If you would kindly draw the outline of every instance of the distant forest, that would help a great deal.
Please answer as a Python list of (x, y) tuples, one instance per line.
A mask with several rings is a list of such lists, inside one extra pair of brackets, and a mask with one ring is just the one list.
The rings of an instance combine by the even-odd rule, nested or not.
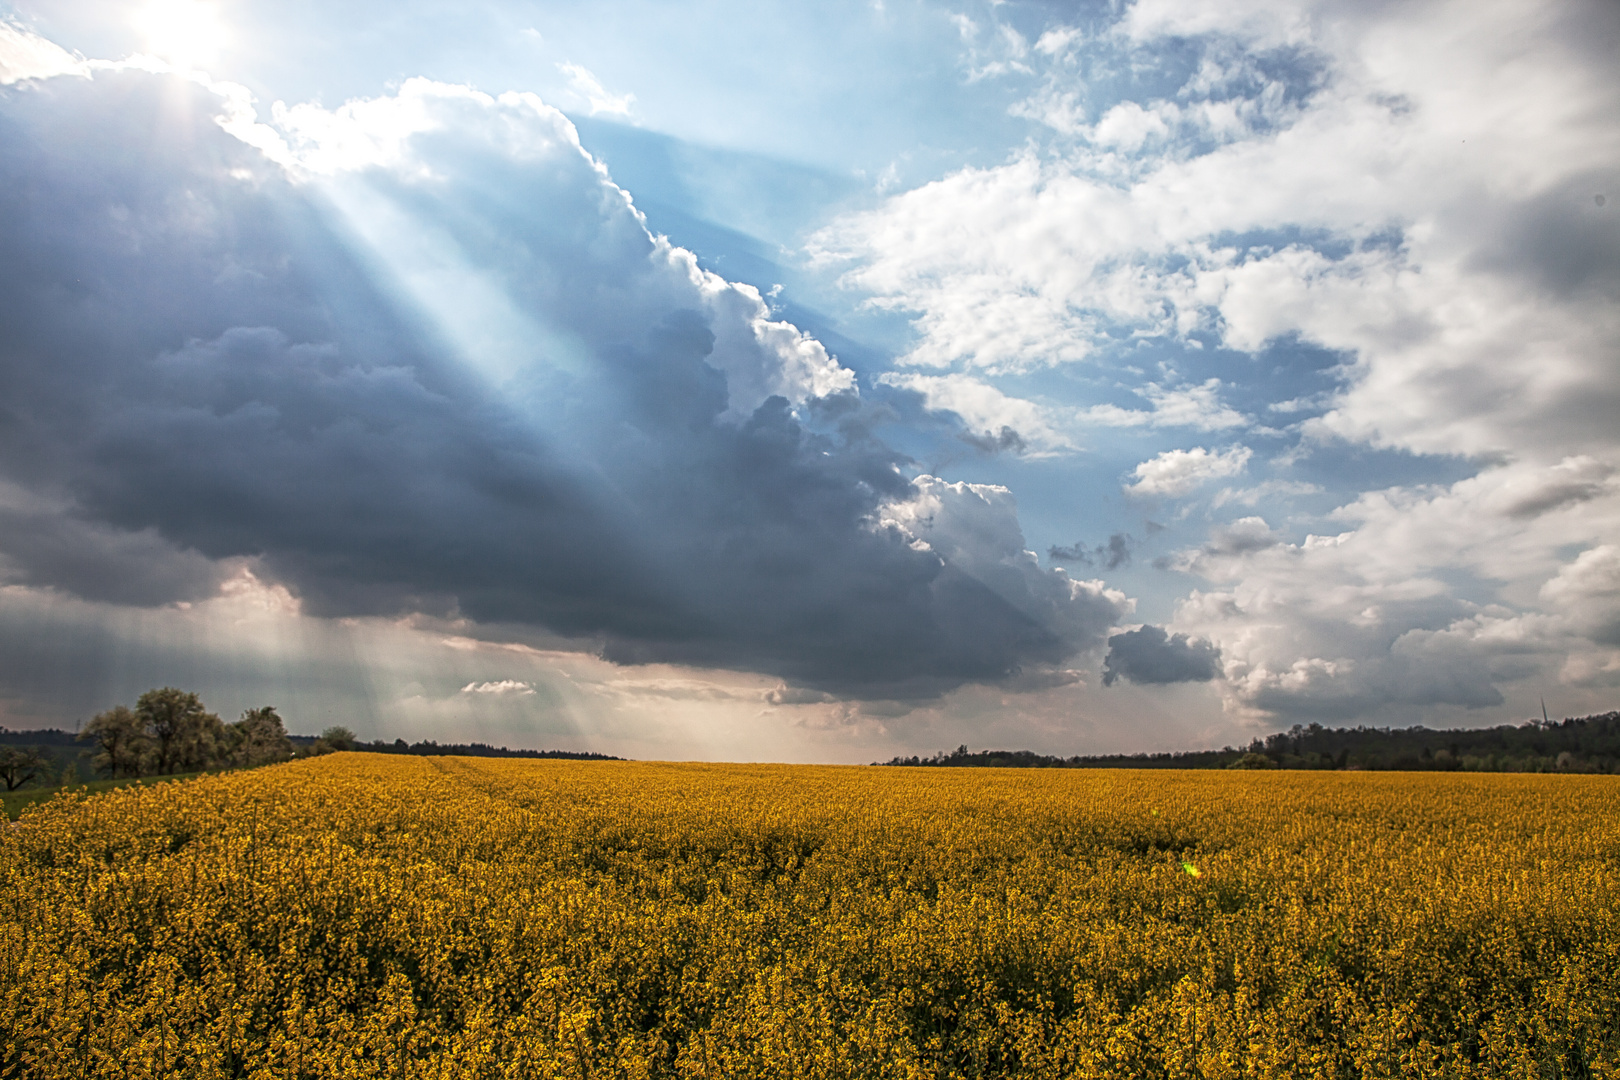
[(1254, 769), (1620, 773), (1620, 712), (1613, 712), (1555, 722), (1539, 721), (1483, 729), (1455, 730), (1368, 728), (1325, 728), (1318, 724), (1294, 727), (1239, 748), (1172, 753), (1057, 757), (1021, 750), (969, 751), (966, 746), (929, 757), (895, 757), (881, 765), (938, 767)]

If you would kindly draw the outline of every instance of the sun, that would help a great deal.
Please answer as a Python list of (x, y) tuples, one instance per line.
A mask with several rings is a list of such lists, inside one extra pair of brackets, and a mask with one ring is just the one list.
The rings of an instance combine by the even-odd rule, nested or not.
[(132, 21), (145, 38), (147, 51), (179, 68), (196, 68), (213, 62), (228, 42), (229, 34), (221, 19), (217, 5), (199, 0), (153, 0), (136, 11)]

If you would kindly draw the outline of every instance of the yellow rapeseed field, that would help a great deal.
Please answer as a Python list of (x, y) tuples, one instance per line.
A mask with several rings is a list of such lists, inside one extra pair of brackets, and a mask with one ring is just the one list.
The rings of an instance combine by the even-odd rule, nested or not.
[(965, 770), (553, 762), (344, 754), (211, 778), (53, 800), (0, 831), (0, 1076), (38, 1080), (60, 1077), (1553, 1077), (1620, 1076), (1620, 778), (1594, 776)]

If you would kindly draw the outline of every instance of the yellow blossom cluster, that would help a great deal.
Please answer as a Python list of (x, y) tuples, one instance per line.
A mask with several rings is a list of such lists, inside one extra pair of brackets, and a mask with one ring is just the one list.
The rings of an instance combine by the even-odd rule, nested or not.
[(0, 1076), (9, 1078), (714, 1077), (1620, 1077), (1620, 778), (1600, 776), (857, 768), (503, 760), (342, 754), (226, 775), (50, 801), (0, 832)]

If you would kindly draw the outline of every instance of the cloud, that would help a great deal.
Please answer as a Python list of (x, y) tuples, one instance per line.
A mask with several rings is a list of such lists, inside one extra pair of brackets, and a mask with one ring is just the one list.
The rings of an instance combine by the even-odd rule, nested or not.
[(1582, 636), (1599, 645), (1620, 647), (1620, 546), (1604, 544), (1582, 552), (1573, 562), (1561, 567), (1557, 575), (1540, 589), (1540, 598), (1567, 616)]
[(951, 18), (966, 49), (963, 61), (967, 69), (967, 82), (972, 83), (986, 79), (1018, 74), (1031, 75), (1033, 70), (1023, 61), (1029, 51), (1029, 43), (1017, 29), (1005, 23), (995, 22), (992, 33), (981, 35), (979, 26), (970, 17), (954, 13)]
[(1248, 0), (1222, 5), (1217, 9), (1183, 0), (1139, 0), (1128, 7), (1114, 32), (1135, 42), (1154, 42), (1169, 37), (1195, 37), (1213, 35), (1240, 39), (1254, 47), (1269, 49), (1304, 44), (1311, 40), (1311, 8), (1306, 5), (1282, 5)]
[(1571, 708), (1601, 709), (1604, 700), (1592, 694), (1609, 683), (1620, 649), (1620, 594), (1612, 536), (1620, 526), (1620, 495), (1607, 489), (1586, 499), (1551, 498), (1539, 515), (1509, 513), (1528, 497), (1567, 491), (1572, 478), (1599, 476), (1603, 471), (1581, 462), (1543, 466), (1522, 462), (1497, 467), (1444, 487), (1388, 489), (1365, 494), (1330, 515), (1343, 531), (1291, 540), (1257, 516), (1215, 525), (1205, 545), (1182, 554), (1173, 565), (1210, 582), (1177, 605), (1172, 628), (1211, 640), (1222, 648), (1224, 676), (1219, 685), (1230, 711), (1238, 716), (1368, 718), (1411, 723), (1437, 707), (1476, 709), (1500, 705), (1512, 691), (1529, 698), (1556, 689)]
[(1136, 630), (1113, 635), (1108, 640), (1108, 651), (1104, 665), (1103, 685), (1109, 686), (1121, 677), (1135, 683), (1151, 685), (1212, 680), (1220, 674), (1220, 650), (1209, 642), (1191, 639), (1184, 634), (1169, 635), (1162, 627), (1146, 625)]
[[(1307, 424), (1315, 434), (1429, 454), (1596, 456), (1613, 440), (1611, 418), (1620, 408), (1620, 310), (1609, 299), (1620, 276), (1620, 216), (1595, 202), (1620, 158), (1620, 94), (1600, 42), (1620, 41), (1620, 16), (1611, 4), (1577, 3), (1550, 8), (1435, 1), (1401, 6), (1295, 3), (1215, 15), (1183, 3), (1134, 3), (1111, 29), (1032, 51), (1043, 85), (1022, 111), (1033, 116), (1061, 101), (1071, 117), (1092, 101), (1101, 118), (1091, 126), (1056, 121), (1048, 139), (999, 165), (963, 169), (831, 225), (818, 240), (822, 256), (847, 266), (844, 280), (881, 307), (912, 315), (916, 339), (902, 363), (1002, 376), (1055, 365), (1119, 363), (1127, 346), (1147, 340), (1258, 353), (1281, 343), (1305, 343), (1345, 358), (1329, 410)], [(1090, 72), (1100, 65), (1156, 72), (1150, 90), (1108, 103)], [(1173, 44), (1191, 67), (1167, 72), (1163, 55)], [(1515, 94), (1500, 91), (1506, 66), (1523, 75)], [(1103, 406), (1092, 420), (1132, 420)]]
[(1006, 492), (906, 477), (901, 454), (870, 437), (851, 374), (814, 339), (772, 316), (756, 291), (702, 271), (691, 254), (649, 233), (629, 198), (580, 147), (571, 123), (537, 98), (410, 80), (392, 95), (328, 110), (302, 105), (278, 110), (274, 135), (243, 142), (245, 98), (231, 88), (149, 71), (98, 69), (90, 79), (48, 79), (0, 97), (0, 478), (26, 496), (0, 525), (0, 551), (12, 581), (128, 604), (187, 603), (242, 565), (310, 617), (443, 618), (473, 637), (502, 626), (541, 629), (620, 664), (662, 663), (763, 673), (806, 691), (898, 701), (925, 699), (972, 680), (1003, 681), (1097, 647), (1130, 603), (1122, 594), (1037, 567)]
[(967, 428), (970, 436), (988, 435), (992, 441), (999, 439), (999, 430), (1010, 430), (1039, 453), (1051, 453), (1074, 449), (1074, 444), (1054, 426), (1054, 418), (1036, 402), (1007, 395), (980, 379), (963, 374), (932, 376), (915, 373), (889, 372), (878, 377), (879, 383), (919, 393), (927, 409), (955, 413)]
[(1049, 55), (1063, 54), (1083, 39), (1083, 33), (1077, 27), (1059, 26), (1047, 29), (1040, 35), (1034, 47), (1037, 52)]
[(88, 64), (50, 42), (0, 18), (0, 85), (12, 84), (21, 80), (45, 78), (67, 74), (88, 75)]
[(145, 606), (198, 601), (217, 594), (234, 568), (168, 542), (153, 528), (131, 531), (84, 519), (70, 510), (55, 508), (19, 508), (0, 506), (0, 581), (12, 584), (48, 587), (91, 600)]
[(1107, 571), (1130, 565), (1132, 557), (1131, 550), (1131, 538), (1126, 534), (1117, 532), (1111, 535), (1106, 545), (1100, 544), (1089, 550), (1082, 544), (1049, 547), (1048, 558), (1054, 562), (1077, 563), (1089, 565), (1095, 563), (1101, 564)]
[(1184, 450), (1165, 451), (1151, 460), (1138, 464), (1133, 471), (1136, 481), (1125, 488), (1128, 494), (1144, 497), (1182, 497), (1211, 479), (1237, 475), (1243, 472), (1252, 455), (1250, 448), (1239, 446), (1215, 453), (1201, 447)]
[(481, 694), (503, 696), (526, 696), (535, 694), (535, 689), (527, 682), (509, 679), (496, 681), (470, 682), (462, 687), (460, 692), (464, 694)]
[(1218, 509), (1231, 503), (1252, 506), (1263, 500), (1281, 497), (1285, 498), (1305, 495), (1320, 494), (1323, 490), (1321, 486), (1312, 482), (1281, 480), (1268, 480), (1252, 487), (1241, 489), (1227, 488), (1217, 493), (1211, 501), (1212, 508)]
[(890, 371), (877, 376), (877, 383), (921, 394), (928, 410), (955, 413), (968, 429), (966, 437), (980, 445), (998, 438), (998, 429), (1014, 431), (1037, 455), (1044, 456), (1072, 451), (1079, 447), (1073, 432), (1084, 426), (1174, 428), (1214, 431), (1249, 426), (1249, 419), (1219, 401), (1220, 378), (1212, 378), (1199, 385), (1171, 388), (1151, 383), (1136, 392), (1152, 404), (1151, 409), (1127, 409), (1109, 404), (1082, 409), (1042, 403), (1007, 394), (983, 378), (965, 372), (942, 375)]
[[(675, 312), (695, 309), (714, 341), (706, 346), (704, 363), (726, 375), (727, 420), (742, 422), (767, 398), (779, 394), (794, 404), (854, 388), (854, 377), (816, 340), (774, 317), (756, 289), (702, 271), (691, 253), (650, 234), (624, 191), (583, 151), (571, 122), (532, 94), (506, 93), (494, 98), (467, 88), (411, 78), (394, 96), (351, 102), (331, 112), (309, 104), (278, 110), (278, 121), (289, 134), (291, 167), (323, 178), (318, 191), (341, 212), (341, 227), (388, 283), (434, 320), (464, 362), (503, 382), (525, 368), (574, 364), (589, 351), (587, 342), (620, 333), (610, 320), (620, 315), (657, 322)], [(547, 168), (557, 168), (546, 194), (560, 200), (550, 211), (524, 208), (505, 200), (477, 201), (477, 184), (510, 183), (514, 191), (532, 190)], [(455, 213), (465, 236), (423, 226), (422, 213)], [(569, 276), (545, 261), (565, 253), (589, 273)], [(514, 229), (510, 244), (492, 244), (490, 229)], [(597, 235), (570, 234), (564, 210), (578, 229), (590, 222)]]
[(1532, 519), (1556, 510), (1592, 500), (1614, 493), (1616, 468), (1585, 454), (1564, 459), (1557, 465), (1539, 473), (1526, 475), (1505, 487), (1500, 496), (1504, 501), (1501, 512), (1514, 519)]
[[(1028, 56), (1035, 84), (1013, 111), (1047, 129), (999, 164), (964, 168), (836, 222), (818, 237), (820, 257), (876, 307), (910, 317), (914, 338), (901, 362), (939, 379), (971, 378), (993, 389), (1051, 367), (1068, 368), (1075, 384), (1107, 382), (1152, 404), (1041, 402), (1050, 427), (1218, 430), (1297, 442), (1277, 460), (1322, 471), (1217, 494), (1211, 510), (1297, 494), (1334, 495), (1342, 505), (1324, 515), (1212, 521), (1202, 542), (1160, 562), (1201, 578), (1166, 628), (1221, 648), (1220, 694), (1237, 718), (1373, 717), (1406, 722), (1503, 704), (1514, 688), (1553, 684), (1572, 696), (1612, 684), (1616, 674), (1605, 551), (1620, 523), (1614, 415), (1620, 415), (1620, 220), (1609, 198), (1620, 153), (1620, 87), (1609, 73), (1620, 10), (1597, 2), (1548, 7), (1438, 0), (1403, 6), (1321, 3), (1206, 5), (1140, 0), (1109, 20), (1039, 38)], [(1247, 469), (1251, 448), (1166, 450), (1135, 467), (1127, 492), (1174, 499)], [(1457, 463), (1442, 483), (1389, 486), (1358, 467), (1377, 455)], [(1134, 87), (1103, 86), (1096, 71), (1143, 72)], [(1266, 413), (1303, 414), (1284, 432), (1253, 426)]]
[(585, 67), (572, 63), (560, 63), (557, 68), (568, 77), (572, 90), (585, 101), (592, 117), (602, 113), (626, 117), (630, 114), (635, 98), (634, 93), (614, 94), (606, 90), (595, 75)]
[(1169, 136), (1170, 130), (1163, 115), (1175, 106), (1162, 105), (1154, 109), (1145, 109), (1136, 102), (1128, 101), (1115, 106), (1104, 115), (1090, 131), (1090, 141), (1098, 145), (1126, 151), (1137, 151), (1150, 137), (1164, 138)]
[(1012, 492), (997, 485), (953, 483), (924, 474), (914, 482), (911, 496), (883, 506), (880, 521), (910, 537), (914, 546), (937, 554), (948, 565), (999, 596), (1028, 628), (1031, 661), (1054, 665), (1080, 652), (1100, 646), (1108, 628), (1135, 608), (1132, 600), (1098, 580), (1073, 580), (1061, 569), (1041, 570), (1036, 553), (1025, 549)]
[(1152, 410), (1131, 410), (1112, 405), (1100, 405), (1087, 408), (1080, 414), (1085, 421), (1109, 427), (1182, 427), (1208, 431), (1224, 430), (1248, 426), (1249, 419), (1219, 401), (1218, 392), (1222, 382), (1219, 378), (1210, 378), (1200, 385), (1169, 388), (1151, 382), (1137, 392), (1153, 404)]
[(981, 435), (966, 433), (958, 435), (961, 440), (987, 454), (994, 454), (1003, 452), (1024, 453), (1028, 448), (1028, 443), (1018, 432), (1008, 425), (1003, 425), (998, 433), (992, 433), (988, 431)]
[(1280, 539), (1262, 517), (1248, 516), (1226, 525), (1216, 527), (1212, 532), (1211, 538), (1204, 550), (1205, 555), (1231, 556), (1264, 550), (1280, 543)]
[(837, 700), (834, 696), (823, 692), (788, 686), (783, 684), (766, 692), (765, 699), (769, 705), (784, 706), (830, 703)]

